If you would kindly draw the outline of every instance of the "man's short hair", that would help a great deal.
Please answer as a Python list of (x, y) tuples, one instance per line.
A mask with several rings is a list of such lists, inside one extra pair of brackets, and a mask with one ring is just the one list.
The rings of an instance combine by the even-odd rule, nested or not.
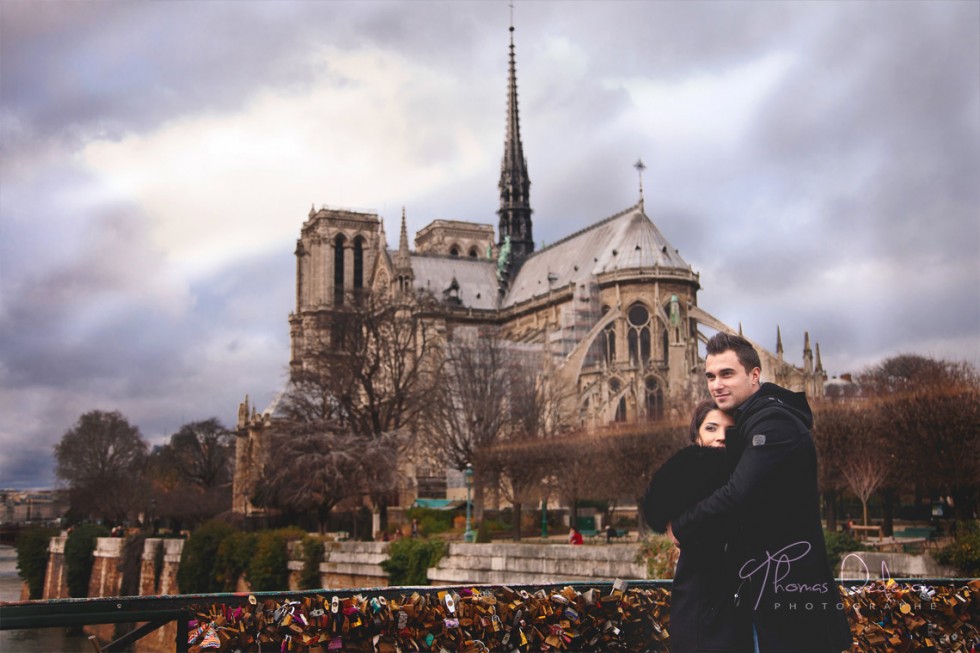
[(729, 351), (734, 351), (739, 362), (748, 374), (754, 368), (761, 368), (761, 360), (755, 348), (744, 338), (738, 335), (719, 332), (709, 339), (706, 345), (707, 355), (717, 355)]

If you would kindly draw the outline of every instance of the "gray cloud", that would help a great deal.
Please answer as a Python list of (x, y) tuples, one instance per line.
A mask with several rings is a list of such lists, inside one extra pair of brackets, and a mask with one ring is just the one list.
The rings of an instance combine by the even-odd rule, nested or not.
[[(243, 260), (216, 271), (190, 288), (197, 301), (178, 320), (134, 297), (116, 308), (115, 313), (95, 331), (72, 337), (70, 324), (57, 334), (58, 324), (40, 322), (22, 310), (6, 311), (2, 325), (5, 335), (0, 351), (4, 367), (0, 382), (4, 420), (3, 452), (0, 456), (0, 477), (5, 485), (34, 486), (54, 483), (52, 447), (81, 414), (94, 409), (121, 410), (150, 442), (159, 443), (186, 422), (215, 416), (232, 426), (238, 404), (249, 392), (260, 407), (268, 403), (282, 385), (288, 360), (288, 315), (292, 293), (292, 263), (288, 251)], [(73, 314), (68, 311), (60, 320), (71, 320)]]
[[(702, 274), (701, 306), (771, 348), (779, 324), (789, 359), (798, 361), (805, 329), (820, 343), (825, 367), (838, 374), (903, 350), (980, 360), (980, 298), (975, 290), (980, 279), (980, 189), (980, 7), (975, 3), (842, 3), (540, 2), (519, 4), (515, 11), (523, 138), (529, 162), (537, 239), (551, 242), (636, 202), (635, 157), (647, 160), (646, 209), (675, 248)], [(405, 98), (390, 114), (412, 125), (418, 166), (458, 159), (465, 144), (426, 123), (435, 110), (458, 109), (489, 148), (480, 167), (382, 210), (393, 245), (403, 201), (413, 230), (438, 217), (496, 223), (496, 186), (504, 126), (508, 8), (497, 1), (453, 4), (413, 2), (90, 3), (6, 1), (0, 4), (0, 134), (3, 150), (0, 191), (0, 485), (50, 484), (51, 447), (80, 414), (93, 408), (120, 409), (151, 439), (160, 439), (186, 422), (215, 415), (228, 422), (246, 392), (262, 407), (282, 383), (288, 356), (287, 316), (293, 305), (293, 264), (289, 238), (197, 276), (168, 277), (169, 263), (150, 238), (152, 208), (104, 200), (99, 180), (78, 168), (73, 158), (89, 141), (148, 133), (175, 119), (237, 111), (260, 90), (299, 94), (317, 83), (358, 84), (360, 72), (309, 54), (381, 50), (456, 83), (462, 97)], [(635, 117), (634, 99), (608, 80), (642, 78), (662, 85), (727, 73), (776, 54), (791, 62), (729, 152), (673, 151), (649, 134), (659, 116)], [(335, 197), (283, 197), (284, 207), (345, 202)], [(379, 197), (388, 177), (405, 174), (378, 161)], [(285, 209), (279, 219), (292, 222), (294, 239), (306, 214)], [(724, 125), (727, 107), (718, 106), (712, 119)]]

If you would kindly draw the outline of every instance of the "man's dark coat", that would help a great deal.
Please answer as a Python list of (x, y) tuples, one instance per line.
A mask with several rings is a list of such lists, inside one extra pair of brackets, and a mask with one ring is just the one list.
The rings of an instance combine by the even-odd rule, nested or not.
[(812, 425), (812, 414), (803, 394), (791, 392), (767, 382), (735, 411), (735, 425), (726, 430), (726, 447), (738, 461), (730, 481), (672, 522), (673, 532), (683, 549), (715, 539), (718, 524), (734, 518), (734, 526), (730, 536), (730, 554), (734, 555), (739, 608), (751, 610), (762, 653), (813, 653), (838, 652), (851, 647), (850, 629), (842, 609), (839, 592), (828, 563), (819, 512), (815, 447), (809, 430)]
[[(721, 527), (717, 536), (681, 550), (671, 589), (669, 633), (672, 653), (750, 653), (752, 649), (751, 626), (746, 614), (738, 614), (732, 599), (736, 585), (725, 550), (725, 528)], [(667, 522), (705, 498), (730, 479), (732, 467), (724, 449), (701, 447), (692, 445), (676, 453), (654, 474), (642, 501), (643, 518), (654, 531), (663, 532)]]

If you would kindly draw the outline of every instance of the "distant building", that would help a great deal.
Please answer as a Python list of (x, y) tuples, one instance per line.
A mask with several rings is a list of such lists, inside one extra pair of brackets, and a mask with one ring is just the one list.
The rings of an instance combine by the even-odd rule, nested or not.
[[(362, 288), (385, 294), (424, 290), (441, 303), (441, 312), (433, 317), (442, 332), (483, 325), (499, 325), (506, 340), (552, 353), (557, 370), (578, 387), (578, 415), (583, 428), (594, 428), (618, 421), (650, 420), (687, 415), (692, 404), (704, 394), (704, 363), (698, 348), (711, 335), (703, 330), (737, 332), (698, 306), (699, 277), (645, 213), (641, 187), (639, 202), (541, 249), (535, 250), (528, 167), (520, 136), (513, 32), (510, 43), (508, 103), (497, 226), (439, 219), (417, 232), (411, 249), (403, 209), (397, 248), (390, 249), (379, 214), (327, 208), (311, 208), (296, 245), (296, 310), (289, 316), (292, 369), (302, 368), (307, 346), (324, 340), (317, 326)], [(272, 417), (271, 410), (259, 415), (247, 402), (241, 406), (233, 510), (247, 515), (254, 511), (247, 498), (254, 484), (264, 428)], [(756, 344), (762, 360), (763, 378), (814, 397), (822, 396), (826, 375), (820, 361), (818, 344), (815, 358), (806, 333), (802, 368), (785, 361), (779, 328), (775, 354)], [(417, 496), (429, 496), (445, 488), (430, 468), (418, 472)]]
[(68, 507), (67, 503), (58, 492), (51, 490), (0, 490), (0, 523), (9, 524), (25, 524), (43, 522), (50, 522), (60, 519), (66, 514)]

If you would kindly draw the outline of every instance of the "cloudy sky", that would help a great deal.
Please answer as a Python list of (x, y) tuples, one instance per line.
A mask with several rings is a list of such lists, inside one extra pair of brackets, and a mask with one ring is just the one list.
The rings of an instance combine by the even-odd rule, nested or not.
[[(185, 422), (216, 416), (230, 426), (246, 392), (263, 408), (282, 384), (288, 359), (288, 314), (294, 304), (294, 244), (311, 205), (377, 210), (395, 239), (402, 205), (412, 233), (435, 218), (494, 222), (504, 126), (509, 10), (507, 0), (480, 2), (121, 2), (1, 0), (0, 13), (0, 487), (36, 487), (54, 484), (52, 445), (88, 409), (121, 410), (152, 443), (161, 442)], [(799, 363), (805, 329), (819, 344), (830, 375), (850, 372), (903, 351), (980, 362), (980, 4), (973, 2), (518, 2), (515, 17), (522, 134), (531, 175), (536, 239), (550, 242), (636, 203), (636, 159), (642, 156), (647, 212), (702, 277), (701, 307), (772, 349), (779, 324), (789, 358)]]

